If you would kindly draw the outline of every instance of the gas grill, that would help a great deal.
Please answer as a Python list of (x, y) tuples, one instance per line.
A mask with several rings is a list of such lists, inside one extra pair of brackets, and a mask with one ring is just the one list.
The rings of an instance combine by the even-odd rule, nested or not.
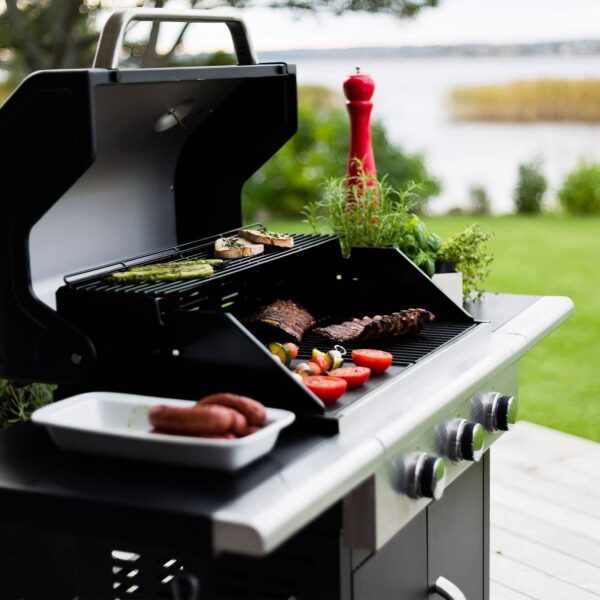
[[(120, 268), (162, 261), (212, 257), (213, 244), (219, 234), (204, 239), (65, 276), (65, 284), (57, 292), (57, 311), (88, 336), (96, 350), (95, 371), (90, 376), (93, 388), (196, 398), (200, 384), (206, 393), (221, 391), (225, 380), (237, 392), (255, 395), (272, 406), (294, 409), (300, 416), (312, 416), (311, 424), (336, 432), (346, 408), (394, 376), (475, 326), (475, 321), (448, 299), (404, 256), (396, 250), (356, 249), (348, 260), (341, 257), (337, 238), (323, 235), (296, 235), (291, 249), (270, 248), (262, 255), (224, 262), (212, 277), (190, 281), (122, 283), (108, 281), (106, 275)], [(336, 405), (327, 407), (270, 356), (264, 345), (271, 339), (258, 340), (245, 327), (246, 320), (257, 308), (278, 298), (291, 298), (305, 306), (322, 324), (344, 320), (339, 309), (351, 315), (380, 314), (415, 305), (432, 307), (438, 319), (419, 334), (371, 344), (392, 352), (394, 366), (386, 375), (371, 382), (369, 386), (347, 393)], [(300, 358), (308, 358), (313, 347), (332, 345), (313, 333), (302, 340)], [(307, 287), (303, 273), (313, 264), (323, 265), (310, 276), (311, 285)], [(237, 228), (219, 235), (234, 235)], [(384, 277), (392, 270), (396, 277)]]
[[(35, 73), (24, 81), (0, 110), (0, 202), (0, 376), (21, 381), (58, 383), (57, 398), (88, 390), (117, 391), (190, 399), (215, 391), (239, 392), (297, 413), (297, 425), (285, 432), (271, 454), (233, 475), (68, 455), (55, 448), (43, 433), (24, 423), (0, 433), (0, 502), (12, 521), (33, 528), (11, 537), (17, 562), (3, 571), (15, 574), (10, 581), (0, 581), (0, 596), (60, 597), (145, 598), (170, 596), (170, 582), (186, 575), (192, 591), (204, 598), (434, 598), (488, 598), (489, 446), (515, 422), (518, 359), (572, 311), (569, 299), (489, 295), (469, 312), (454, 303), (402, 253), (394, 249), (356, 248), (344, 259), (335, 236), (298, 234), (291, 249), (267, 248), (263, 255), (227, 262), (207, 279), (162, 283), (115, 284), (106, 275), (133, 265), (211, 256), (215, 239), (236, 233), (242, 225), (242, 184), (296, 132), (297, 123), (295, 68), (284, 63), (257, 64), (242, 22), (231, 18), (207, 17), (196, 11), (133, 10), (116, 12), (106, 23), (93, 69)], [(327, 407), (267, 351), (266, 342), (250, 331), (247, 317), (277, 299), (291, 299), (305, 308), (323, 325), (420, 306), (437, 317), (420, 333), (368, 344), (393, 353), (391, 369)], [(117, 59), (126, 25), (132, 20), (224, 21), (231, 31), (238, 59), (237, 66), (135, 70), (119, 69)], [(57, 573), (50, 570), (36, 531), (51, 528), (70, 539), (48, 554), (72, 554)], [(299, 359), (307, 359), (312, 348), (332, 345), (308, 331), (301, 344)]]

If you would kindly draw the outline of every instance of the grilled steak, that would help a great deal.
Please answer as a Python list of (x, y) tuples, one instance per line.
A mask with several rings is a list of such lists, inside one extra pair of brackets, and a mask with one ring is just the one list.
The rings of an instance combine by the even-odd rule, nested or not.
[(275, 334), (273, 333), (283, 334), (283, 338), (291, 338), (298, 342), (300, 342), (305, 332), (315, 324), (315, 320), (310, 313), (300, 306), (292, 301), (288, 300), (278, 300), (265, 307), (260, 308), (248, 321), (252, 329), (261, 332)]
[(343, 343), (373, 340), (391, 337), (411, 333), (417, 333), (421, 331), (426, 323), (433, 321), (436, 317), (430, 312), (421, 308), (411, 308), (387, 315), (363, 318), (315, 329), (314, 332), (332, 341)]

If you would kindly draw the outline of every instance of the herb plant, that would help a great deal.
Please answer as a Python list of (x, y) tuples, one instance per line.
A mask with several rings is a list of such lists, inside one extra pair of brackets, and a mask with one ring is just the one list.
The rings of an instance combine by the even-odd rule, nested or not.
[(32, 412), (52, 401), (54, 387), (49, 385), (36, 383), (24, 386), (19, 386), (14, 383), (4, 380), (0, 380), (0, 429), (15, 423), (28, 420)]
[(488, 274), (492, 256), (486, 245), (492, 234), (484, 232), (476, 223), (442, 243), (440, 236), (427, 230), (425, 223), (412, 211), (415, 204), (417, 184), (411, 182), (402, 190), (395, 189), (387, 183), (387, 178), (377, 179), (361, 173), (348, 186), (346, 178), (327, 179), (321, 199), (307, 205), (301, 213), (316, 232), (321, 230), (323, 225), (339, 237), (343, 255), (348, 258), (353, 247), (398, 248), (430, 276), (434, 276), (436, 262), (449, 262), (463, 274), (463, 287), (465, 299), (482, 296), (480, 285)]
[(352, 247), (393, 247), (401, 249), (420, 267), (432, 276), (435, 270), (435, 255), (441, 244), (439, 236), (427, 232), (426, 226), (412, 210), (419, 199), (418, 185), (411, 182), (403, 189), (395, 189), (388, 184), (386, 177), (378, 179), (362, 174), (358, 175), (349, 186), (345, 177), (326, 180), (321, 199), (307, 205), (302, 212), (305, 217), (305, 221), (311, 225), (315, 231), (319, 231), (321, 225), (327, 225), (332, 232), (339, 236), (342, 252), (346, 258), (350, 255)]
[(440, 247), (437, 254), (438, 260), (452, 263), (457, 271), (461, 272), (463, 276), (463, 295), (465, 300), (481, 298), (483, 291), (480, 286), (489, 273), (489, 267), (493, 260), (493, 256), (487, 246), (487, 242), (492, 238), (492, 233), (484, 231), (478, 224), (472, 224), (464, 230), (448, 238)]

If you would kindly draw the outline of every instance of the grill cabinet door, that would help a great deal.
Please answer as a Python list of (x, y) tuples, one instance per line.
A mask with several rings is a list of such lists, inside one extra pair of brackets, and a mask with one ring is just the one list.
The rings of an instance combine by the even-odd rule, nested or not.
[(426, 512), (424, 511), (417, 516), (381, 549), (371, 557), (353, 574), (353, 600), (427, 600), (427, 527)]
[[(488, 507), (489, 473), (489, 456), (487, 453), (480, 463), (472, 465), (449, 486), (440, 500), (429, 504), (427, 512), (428, 579), (430, 591), (438, 577), (442, 576), (454, 583), (469, 600), (485, 600), (489, 597), (488, 584), (488, 568), (489, 556), (488, 539), (489, 511)], [(441, 596), (432, 591), (429, 596), (430, 600), (440, 600)]]

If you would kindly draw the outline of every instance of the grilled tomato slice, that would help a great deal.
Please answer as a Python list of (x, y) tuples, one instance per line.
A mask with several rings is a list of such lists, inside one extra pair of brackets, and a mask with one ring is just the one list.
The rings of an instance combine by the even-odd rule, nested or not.
[(373, 349), (358, 349), (352, 351), (352, 360), (357, 366), (366, 367), (370, 369), (372, 373), (384, 373), (390, 366), (393, 359), (393, 355), (387, 352)]
[(355, 367), (346, 367), (335, 369), (330, 372), (330, 376), (341, 378), (347, 382), (348, 388), (353, 388), (361, 386), (370, 378), (371, 370), (367, 367), (357, 366)]
[(283, 344), (284, 348), (287, 350), (291, 360), (295, 359), (297, 357), (299, 349), (297, 345), (293, 343), (289, 342)]
[(326, 404), (331, 404), (338, 400), (343, 395), (347, 388), (347, 383), (344, 379), (328, 376), (311, 376), (304, 380), (305, 385), (320, 399)]

